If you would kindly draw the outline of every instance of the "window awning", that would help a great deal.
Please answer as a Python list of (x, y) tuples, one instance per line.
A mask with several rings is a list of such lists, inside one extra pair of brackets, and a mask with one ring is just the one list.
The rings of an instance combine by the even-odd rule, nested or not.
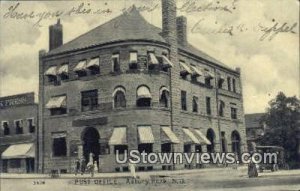
[(174, 65), (167, 57), (163, 55), (162, 57), (163, 59), (163, 64), (168, 67), (173, 67)]
[(126, 127), (116, 127), (118, 128), (114, 128), (113, 131), (112, 135), (109, 141), (109, 145), (122, 145), (127, 144)]
[(200, 142), (197, 138), (193, 133), (194, 132), (192, 132), (187, 128), (182, 128), (182, 129), (187, 136), (191, 139), (193, 143), (198, 144), (200, 144)]
[(130, 52), (130, 63), (137, 63), (137, 52)]
[(45, 75), (50, 76), (56, 76), (57, 74), (57, 67), (56, 66), (52, 66), (50, 67), (46, 70)]
[(203, 72), (194, 66), (191, 66), (192, 71), (192, 75), (198, 76), (202, 76), (203, 74)]
[(137, 91), (137, 95), (138, 99), (143, 98), (151, 98), (152, 97), (150, 91), (147, 87), (143, 86), (142, 86), (140, 87), (139, 87)]
[(223, 75), (219, 73), (218, 74), (218, 79), (224, 81), (225, 81), (226, 77)]
[(171, 142), (172, 143), (180, 143), (180, 142), (178, 138), (175, 134), (171, 129), (170, 127), (161, 127), (163, 132), (165, 133)]
[(100, 66), (99, 59), (100, 58), (94, 58), (90, 60), (86, 66), (86, 68), (95, 67), (99, 67)]
[(67, 74), (68, 72), (68, 64), (65, 64), (63, 65), (59, 68), (57, 73), (58, 75), (63, 74)]
[(75, 72), (81, 71), (86, 69), (87, 63), (86, 65), (86, 60), (83, 60), (79, 62), (74, 69)]
[(139, 126), (138, 129), (139, 138), (139, 142), (143, 144), (146, 143), (154, 143), (154, 138), (151, 127), (149, 126)]
[(205, 78), (214, 78), (215, 76), (213, 73), (207, 70), (204, 70), (204, 74)]
[(211, 145), (211, 143), (207, 138), (199, 129), (195, 129), (196, 134), (200, 137), (200, 143), (202, 144)]
[(58, 108), (62, 108), (66, 107), (66, 96), (56, 96), (58, 97), (54, 97), (50, 98), (50, 99), (46, 105), (46, 108), (49, 109)]
[(55, 132), (57, 133), (52, 133), (52, 138), (62, 138), (66, 137), (66, 133), (64, 132)]
[(33, 143), (28, 143), (24, 144), (21, 144), (11, 145), (1, 154), (2, 159), (7, 159), (24, 158), (34, 158), (35, 156), (35, 145), (34, 147)]
[(185, 63), (180, 61), (179, 63), (183, 70), (180, 72), (188, 73), (186, 74), (191, 74), (192, 72), (192, 71), (189, 66), (185, 64)]
[(151, 64), (155, 65), (159, 64), (159, 63), (155, 55), (153, 54), (155, 53), (149, 53), (150, 63)]

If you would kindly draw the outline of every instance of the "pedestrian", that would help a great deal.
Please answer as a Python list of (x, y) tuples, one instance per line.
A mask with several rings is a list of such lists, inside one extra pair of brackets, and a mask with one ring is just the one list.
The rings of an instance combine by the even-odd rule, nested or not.
[(88, 171), (91, 175), (92, 178), (94, 175), (94, 165), (92, 161), (90, 161), (87, 165), (87, 169)]
[(79, 174), (80, 168), (80, 160), (78, 159), (76, 159), (75, 164), (75, 176), (76, 176), (78, 172)]
[(256, 164), (254, 163), (252, 157), (251, 158), (250, 163), (248, 165), (248, 176), (249, 178), (258, 177), (258, 172)]
[(97, 173), (98, 173), (98, 166), (96, 161), (94, 161), (94, 172)]
[(84, 158), (82, 158), (80, 168), (81, 166), (81, 174), (82, 176), (85, 172), (86, 168), (86, 162)]

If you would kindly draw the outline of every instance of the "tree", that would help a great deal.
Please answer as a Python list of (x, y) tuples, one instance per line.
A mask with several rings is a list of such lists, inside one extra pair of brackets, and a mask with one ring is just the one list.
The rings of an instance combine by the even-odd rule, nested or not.
[(261, 123), (265, 123), (267, 127), (264, 135), (259, 142), (263, 145), (267, 145), (280, 146), (285, 149), (285, 160), (292, 168), (296, 167), (300, 167), (299, 145), (300, 123), (300, 101), (295, 97), (286, 97), (284, 93), (279, 92), (275, 99), (271, 100), (269, 103), (269, 108), (267, 108), (267, 112), (262, 118)]

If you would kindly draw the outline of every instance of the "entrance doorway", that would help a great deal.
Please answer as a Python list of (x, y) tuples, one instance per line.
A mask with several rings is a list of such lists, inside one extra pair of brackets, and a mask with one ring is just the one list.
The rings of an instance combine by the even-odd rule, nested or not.
[(95, 128), (91, 127), (88, 127), (83, 131), (82, 135), (83, 147), (83, 155), (87, 163), (88, 163), (90, 159), (89, 157), (91, 152), (93, 156), (93, 161), (96, 161), (98, 165), (98, 163), (100, 151), (100, 145), (99, 141), (100, 137), (98, 132)]
[(215, 151), (214, 138), (215, 140), (215, 134), (213, 130), (214, 129), (209, 128), (211, 129), (208, 129), (207, 134), (207, 139), (212, 143), (209, 145), (207, 145), (207, 152), (210, 153), (214, 153)]
[(241, 148), (240, 150), (241, 144), (241, 139), (239, 133), (237, 131), (233, 131), (231, 136), (232, 144), (232, 151), (234, 154), (235, 152), (237, 156), (240, 161), (241, 152)]

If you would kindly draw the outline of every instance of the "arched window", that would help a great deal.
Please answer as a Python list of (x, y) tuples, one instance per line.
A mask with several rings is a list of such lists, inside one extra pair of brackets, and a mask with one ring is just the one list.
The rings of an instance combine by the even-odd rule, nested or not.
[(119, 87), (115, 89), (113, 93), (114, 105), (113, 103), (114, 108), (124, 108), (126, 107), (126, 103), (125, 90), (123, 87)]
[(161, 107), (163, 107), (168, 108), (169, 106), (169, 91), (166, 87), (162, 87), (160, 90), (160, 95), (159, 102)]
[(241, 148), (240, 150), (241, 144), (241, 139), (239, 133), (237, 131), (233, 131), (231, 135), (232, 147), (232, 152), (236, 154), (239, 159), (241, 154)]
[(152, 97), (150, 91), (148, 87), (143, 85), (143, 86), (138, 87), (137, 92), (137, 106), (140, 107), (150, 107), (151, 105), (151, 101)]
[(207, 139), (212, 143), (209, 145), (207, 145), (207, 152), (209, 153), (213, 153), (215, 150), (214, 146), (215, 147), (214, 143), (215, 135), (215, 134), (213, 130), (213, 128), (212, 130), (211, 128), (207, 130)]

